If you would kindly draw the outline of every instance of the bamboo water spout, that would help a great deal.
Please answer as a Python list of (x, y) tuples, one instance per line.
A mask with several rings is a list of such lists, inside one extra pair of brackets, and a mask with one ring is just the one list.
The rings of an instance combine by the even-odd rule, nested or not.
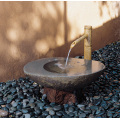
[(91, 54), (92, 42), (91, 38), (92, 34), (92, 26), (85, 26), (84, 29), (84, 35), (73, 42), (70, 47), (71, 49), (78, 43), (83, 40), (84, 40), (84, 59), (91, 60)]

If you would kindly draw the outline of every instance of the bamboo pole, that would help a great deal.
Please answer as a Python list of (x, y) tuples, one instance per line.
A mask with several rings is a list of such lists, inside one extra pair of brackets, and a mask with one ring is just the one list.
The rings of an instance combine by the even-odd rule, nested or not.
[(85, 38), (84, 41), (84, 59), (91, 60), (92, 44), (92, 39), (91, 41), (92, 35), (92, 26), (85, 26), (84, 29), (85, 34), (86, 34), (89, 36)]

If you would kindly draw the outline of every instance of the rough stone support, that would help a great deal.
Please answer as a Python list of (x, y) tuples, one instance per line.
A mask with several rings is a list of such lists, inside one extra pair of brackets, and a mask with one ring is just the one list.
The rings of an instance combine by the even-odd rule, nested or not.
[(82, 93), (80, 92), (82, 91), (76, 92), (68, 92), (57, 90), (50, 88), (44, 88), (44, 94), (48, 95), (47, 96), (47, 100), (48, 98), (49, 102), (54, 102), (60, 104), (69, 104), (77, 102), (79, 102), (84, 98)]

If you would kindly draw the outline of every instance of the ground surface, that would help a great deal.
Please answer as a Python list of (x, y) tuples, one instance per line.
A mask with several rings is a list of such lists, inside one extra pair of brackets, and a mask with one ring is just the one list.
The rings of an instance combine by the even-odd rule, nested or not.
[(3, 82), (0, 83), (0, 109), (7, 111), (8, 111), (8, 117), (13, 118), (11, 117), (30, 118), (28, 117), (36, 118), (40, 117), (41, 118), (48, 117), (46, 118), (66, 117), (83, 118), (87, 117), (91, 118), (95, 117), (96, 118), (116, 117), (120, 117), (120, 41), (119, 41), (106, 46), (105, 47), (93, 52), (92, 55), (92, 59), (94, 60), (98, 60), (104, 63), (106, 67), (106, 68), (105, 72), (96, 80), (97, 81), (92, 83), (84, 89), (84, 95), (86, 99), (81, 103), (59, 105), (55, 103), (49, 103), (46, 98), (46, 96), (43, 92), (43, 87), (40, 86), (28, 78), (20, 78), (17, 80), (10, 80), (5, 83)]

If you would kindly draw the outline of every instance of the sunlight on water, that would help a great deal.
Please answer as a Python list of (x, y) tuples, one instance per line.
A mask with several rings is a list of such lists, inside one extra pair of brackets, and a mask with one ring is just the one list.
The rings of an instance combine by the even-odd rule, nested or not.
[(62, 69), (66, 69), (66, 67), (64, 66), (65, 65), (59, 62), (58, 62), (56, 63), (55, 64), (55, 65)]

